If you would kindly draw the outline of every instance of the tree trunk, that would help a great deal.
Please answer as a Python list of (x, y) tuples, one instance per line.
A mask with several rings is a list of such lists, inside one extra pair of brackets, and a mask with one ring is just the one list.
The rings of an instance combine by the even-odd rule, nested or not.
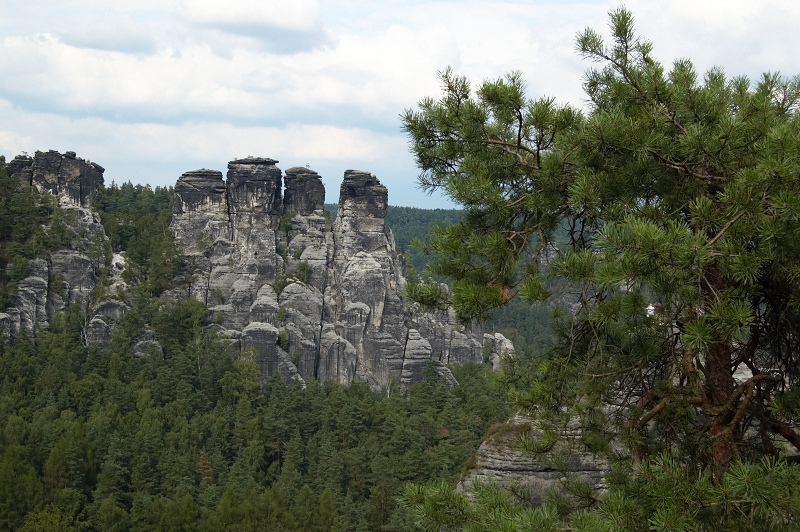
[[(729, 469), (731, 463), (738, 454), (734, 439), (734, 427), (729, 424), (732, 419), (731, 409), (724, 408), (729, 402), (733, 395), (735, 387), (732, 366), (732, 349), (730, 343), (716, 336), (709, 347), (706, 359), (705, 370), (705, 385), (706, 413), (710, 418), (710, 431), (712, 435), (712, 452), (714, 477), (718, 478)], [(706, 273), (707, 288), (706, 293), (706, 303), (709, 308), (720, 292), (726, 288), (729, 284), (716, 267), (711, 267)]]
[(736, 456), (737, 452), (734, 440), (734, 427), (730, 427), (731, 412), (727, 409), (720, 409), (730, 401), (734, 391), (734, 383), (731, 367), (731, 348), (729, 343), (722, 341), (716, 341), (710, 346), (706, 361), (706, 377), (705, 392), (711, 423), (713, 465), (715, 479), (728, 470), (731, 462)]

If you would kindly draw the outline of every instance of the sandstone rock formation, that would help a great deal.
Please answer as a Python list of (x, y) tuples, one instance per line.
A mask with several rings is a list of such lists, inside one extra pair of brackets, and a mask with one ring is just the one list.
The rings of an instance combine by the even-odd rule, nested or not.
[[(226, 178), (218, 171), (205, 169), (184, 173), (176, 183), (171, 226), (188, 265), (166, 296), (178, 301), (194, 297), (209, 306), (216, 331), (241, 349), (255, 350), (263, 380), (277, 373), (285, 380), (336, 380), (345, 384), (362, 380), (377, 389), (395, 382), (404, 388), (421, 379), (426, 364), (432, 360), (451, 386), (457, 384), (445, 364), (485, 361), (484, 345), (491, 345), (489, 360), (496, 364), (500, 354), (514, 350), (502, 336), (485, 336), (479, 323), (466, 332), (456, 322), (454, 313), (418, 314), (400, 296), (405, 283), (405, 266), (385, 225), (389, 193), (376, 177), (366, 172), (347, 170), (342, 181), (337, 219), (331, 227), (324, 215), (325, 190), (319, 174), (307, 168), (292, 167), (283, 174), (274, 159), (250, 157), (229, 162)], [(55, 312), (78, 302), (86, 315), (85, 342), (103, 348), (109, 345), (113, 328), (129, 309), (123, 296), (127, 288), (121, 275), (125, 267), (124, 252), (110, 257), (110, 279), (95, 302), (100, 262), (97, 249), (108, 241), (92, 204), (103, 179), (103, 167), (74, 156), (51, 151), (19, 156), (7, 164), (8, 171), (43, 194), (55, 195), (73, 236), (68, 247), (31, 262), (27, 276), (19, 282), (13, 306), (0, 313), (0, 324), (7, 336), (48, 326)], [(132, 344), (136, 357), (162, 351), (152, 330), (146, 329)]]
[[(195, 297), (207, 304), (222, 327), (220, 333), (238, 342), (242, 349), (255, 349), (263, 379), (277, 373), (286, 379), (338, 380), (343, 383), (365, 381), (377, 389), (395, 381), (403, 388), (421, 379), (426, 363), (432, 359), (451, 385), (456, 383), (445, 364), (483, 361), (484, 334), (477, 323), (469, 333), (459, 329), (453, 313), (415, 316), (400, 294), (405, 284), (405, 267), (385, 226), (389, 192), (373, 174), (348, 169), (341, 185), (338, 215), (332, 227), (328, 225), (323, 213), (325, 192), (320, 176), (312, 170), (295, 166), (286, 171), (283, 196), (282, 175), (273, 159), (249, 158), (230, 161), (225, 182), (220, 172), (200, 170), (183, 174), (176, 185), (172, 227), (191, 267), (182, 280), (183, 288), (170, 292), (173, 298)], [(513, 350), (509, 342), (491, 341), (497, 359), (502, 350)]]
[(518, 495), (524, 494), (532, 506), (540, 506), (549, 490), (563, 491), (565, 478), (561, 470), (554, 467), (552, 458), (560, 452), (566, 460), (570, 474), (578, 477), (600, 494), (606, 489), (604, 477), (609, 472), (609, 464), (607, 460), (591, 453), (580, 442), (583, 430), (577, 420), (573, 420), (561, 429), (558, 440), (553, 447), (545, 453), (537, 454), (521, 449), (518, 444), (519, 438), (523, 435), (537, 440), (542, 437), (535, 418), (517, 413), (508, 422), (493, 428), (478, 450), (474, 467), (460, 481), (457, 489), (468, 494), (475, 481), (495, 482), (506, 488), (513, 488)]
[(71, 236), (68, 246), (43, 258), (31, 260), (26, 277), (17, 283), (17, 292), (12, 306), (0, 314), (0, 319), (7, 334), (16, 336), (22, 327), (34, 334), (37, 328), (48, 328), (55, 312), (74, 304), (80, 304), (82, 312), (89, 312), (93, 294), (98, 282), (98, 247), (107, 239), (98, 215), (92, 208), (97, 189), (103, 182), (103, 167), (76, 157), (74, 152), (68, 152), (64, 155), (54, 151), (44, 152), (37, 151), (34, 157), (24, 155), (15, 157), (7, 166), (7, 171), (20, 179), (21, 183), (35, 187), (41, 194), (51, 194), (57, 198), (58, 206), (62, 209), (60, 219)]
[(37, 151), (34, 157), (23, 155), (16, 156), (7, 166), (8, 175), (17, 175), (23, 183), (36, 187), (40, 193), (49, 193), (57, 197), (59, 206), (64, 207), (76, 207), (91, 208), (98, 189), (103, 182), (104, 168), (95, 163), (77, 158), (75, 152), (68, 151), (63, 155), (56, 151), (52, 150), (46, 152)]

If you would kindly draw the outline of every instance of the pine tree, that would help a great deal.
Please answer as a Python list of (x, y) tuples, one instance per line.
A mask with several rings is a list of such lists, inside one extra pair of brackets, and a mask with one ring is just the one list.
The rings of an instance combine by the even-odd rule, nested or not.
[[(518, 298), (530, 303), (548, 298), (546, 277), (553, 274), (567, 281), (573, 298), (556, 323), (561, 340), (530, 370), (530, 379), (515, 387), (516, 401), (548, 418), (565, 420), (575, 415), (601, 422), (631, 449), (636, 464), (660, 452), (670, 453), (699, 474), (711, 473), (714, 483), (724, 483), (725, 473), (742, 459), (777, 458), (787, 443), (800, 450), (800, 436), (794, 427), (798, 413), (797, 364), (800, 351), (800, 178), (800, 81), (766, 73), (756, 84), (744, 77), (727, 78), (719, 68), (708, 71), (700, 82), (689, 60), (678, 60), (669, 71), (652, 57), (652, 45), (634, 33), (632, 13), (622, 8), (611, 13), (612, 44), (590, 29), (577, 37), (578, 53), (600, 66), (586, 73), (584, 88), (591, 102), (587, 115), (547, 98), (528, 100), (520, 73), (482, 84), (474, 94), (468, 81), (447, 70), (442, 74), (443, 98), (422, 100), (418, 111), (407, 110), (402, 119), (422, 174), (419, 182), (427, 190), (441, 190), (466, 209), (463, 222), (432, 233), (425, 250), (438, 254), (428, 269), (452, 279), (451, 288), (425, 283), (411, 287), (410, 295), (429, 308), (453, 303), (461, 320), (485, 319), (491, 309)], [(553, 259), (543, 260), (558, 227), (569, 227), (570, 246)]]

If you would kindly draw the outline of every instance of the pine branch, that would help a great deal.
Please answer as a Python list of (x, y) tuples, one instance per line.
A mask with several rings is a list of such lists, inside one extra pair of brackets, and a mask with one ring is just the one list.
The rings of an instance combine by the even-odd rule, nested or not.
[(788, 441), (798, 450), (800, 450), (800, 434), (795, 432), (794, 428), (782, 422), (771, 420), (770, 425), (776, 432)]
[(722, 237), (727, 230), (744, 214), (745, 211), (741, 212), (728, 222), (707, 244), (709, 247), (714, 245), (718, 239)]
[(640, 431), (642, 429), (666, 407), (670, 402), (670, 398), (665, 398), (655, 406), (644, 416), (639, 420), (637, 427)]

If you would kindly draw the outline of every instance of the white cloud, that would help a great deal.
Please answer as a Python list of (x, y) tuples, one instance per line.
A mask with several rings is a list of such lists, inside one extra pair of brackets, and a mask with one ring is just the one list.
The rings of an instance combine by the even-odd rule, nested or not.
[(236, 28), (241, 27), (260, 26), (305, 32), (318, 29), (321, 25), (320, 7), (315, 0), (235, 0), (224, 2), (217, 0), (183, 0), (179, 16), (192, 23), (211, 26)]
[[(417, 201), (413, 188), (416, 172), (396, 115), (425, 97), (441, 94), (436, 72), (448, 66), (477, 82), (519, 69), (533, 96), (548, 95), (577, 104), (582, 103), (581, 78), (589, 65), (574, 53), (574, 36), (588, 25), (607, 35), (607, 14), (618, 2), (490, 1), (309, 0), (281, 1), (140, 0), (134, 3), (66, 0), (57, 4), (43, 0), (6, 0), (0, 22), (0, 154), (41, 149), (73, 150), (104, 165), (117, 180), (159, 175), (160, 184), (173, 184), (180, 172), (206, 165), (224, 169), (225, 161), (249, 154), (284, 159), (289, 166), (311, 164), (338, 180), (343, 170), (352, 167), (374, 172), (390, 189), (391, 197)], [(729, 75), (745, 73), (755, 78), (764, 70), (800, 73), (800, 59), (791, 44), (800, 21), (800, 3), (787, 0), (746, 1), (742, 0), (626, 0), (635, 15), (639, 32), (655, 43), (654, 56), (669, 66), (676, 57), (691, 57), (700, 72), (714, 65), (723, 66)], [(142, 161), (154, 161), (145, 172)]]
[[(62, 152), (73, 149), (82, 157), (97, 161), (107, 169), (106, 177), (120, 182), (136, 177), (125, 170), (126, 166), (146, 162), (164, 163), (168, 171), (150, 175), (150, 184), (173, 185), (178, 176), (173, 169), (177, 166), (181, 173), (210, 163), (219, 168), (232, 159), (249, 155), (263, 156), (285, 161), (288, 167), (308, 164), (339, 168), (338, 176), (357, 162), (372, 167), (384, 159), (394, 159), (397, 152), (405, 152), (405, 139), (399, 135), (384, 135), (365, 129), (293, 123), (283, 127), (238, 127), (222, 122), (192, 122), (176, 125), (149, 123), (120, 124), (99, 118), (71, 119), (58, 114), (25, 112), (17, 109), (9, 102), (0, 100), (0, 108), (5, 124), (13, 125), (13, 129), (0, 128), (0, 153), (10, 158), (23, 151), (55, 149)], [(336, 178), (335, 174), (326, 177)]]
[(157, 42), (149, 26), (128, 13), (116, 13), (107, 15), (95, 16), (82, 20), (77, 26), (71, 26), (61, 33), (61, 41), (72, 46), (130, 53), (151, 53), (157, 50)]
[(800, 59), (792, 43), (796, 41), (796, 29), (800, 23), (800, 4), (792, 0), (767, 0), (756, 2), (745, 0), (672, 0), (668, 3), (651, 0), (633, 0), (629, 5), (634, 14), (638, 31), (654, 43), (654, 55), (668, 67), (677, 58), (690, 58), (700, 74), (715, 66), (722, 67), (728, 76), (746, 75), (755, 80), (765, 71), (780, 71), (791, 76), (800, 72)]
[(243, 48), (231, 50), (231, 57), (221, 57), (206, 45), (187, 45), (179, 50), (163, 49), (154, 54), (140, 55), (72, 46), (54, 35), (44, 34), (28, 37), (6, 37), (0, 50), (0, 70), (15, 74), (0, 78), (0, 93), (29, 108), (40, 108), (72, 115), (76, 113), (125, 120), (157, 120), (176, 121), (214, 117), (249, 123), (261, 120), (277, 120), (283, 123), (315, 117), (325, 123), (334, 123), (339, 115), (345, 123), (396, 123), (397, 112), (438, 88), (435, 78), (435, 70), (459, 61), (458, 43), (448, 29), (440, 24), (418, 29), (397, 26), (369, 35), (342, 35), (336, 47), (288, 56)]
[[(314, 0), (236, 0), (228, 2), (221, 2), (217, 0), (183, 0), (177, 14), (179, 19), (195, 27), (216, 30), (209, 34), (198, 36), (203, 39), (215, 43), (228, 40), (223, 34), (248, 37), (257, 41), (261, 47), (276, 53), (288, 54), (322, 47), (330, 43), (331, 37), (324, 28), (318, 3)], [(215, 50), (221, 47), (212, 45)]]

